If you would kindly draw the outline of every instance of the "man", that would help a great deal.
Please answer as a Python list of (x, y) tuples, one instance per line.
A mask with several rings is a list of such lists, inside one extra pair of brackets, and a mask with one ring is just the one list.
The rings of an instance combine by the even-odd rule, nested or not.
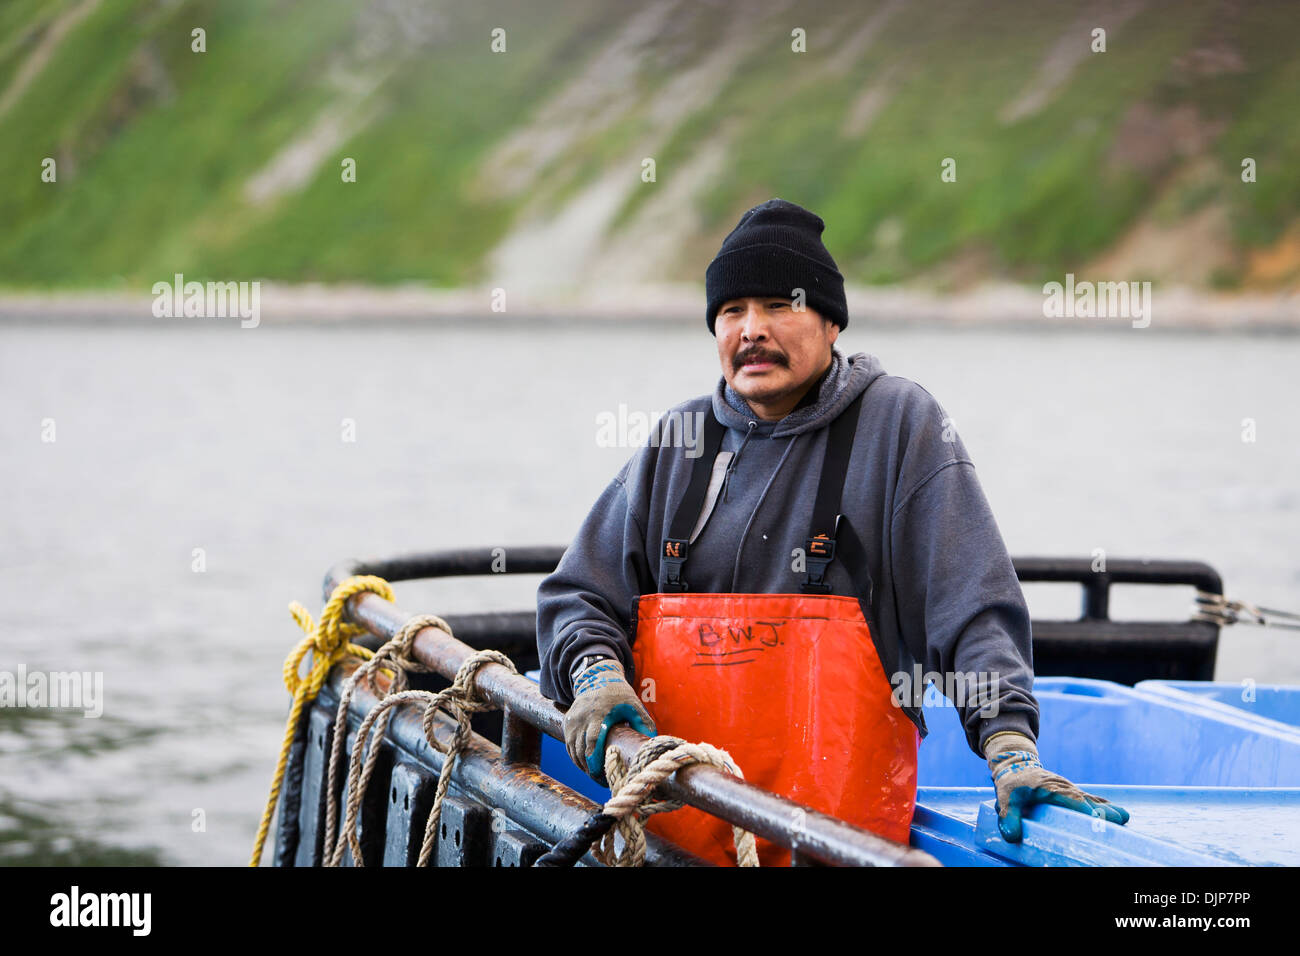
[[(936, 400), (917, 383), (886, 374), (875, 357), (861, 353), (846, 358), (833, 347), (848, 318), (842, 277), (822, 242), (823, 220), (798, 205), (774, 198), (746, 212), (706, 271), (706, 321), (717, 342), (722, 378), (713, 394), (683, 403), (665, 415), (659, 434), (631, 458), (600, 497), (555, 571), (538, 588), (538, 631), (543, 693), (566, 706), (565, 737), (571, 759), (599, 781), (608, 729), (624, 720), (644, 734), (666, 733), (728, 749), (749, 781), (901, 842), (907, 842), (915, 798), (917, 745), (926, 728), (916, 701), (894, 698), (892, 675), (913, 671), (999, 676), (990, 693), (964, 701), (959, 711), (969, 745), (988, 760), (995, 781), (1002, 833), (1018, 842), (1022, 807), (1050, 801), (1123, 824), (1128, 813), (1042, 769), (1037, 757), (1038, 708), (1033, 696), (1029, 615), (1016, 574), (966, 451)], [(651, 818), (647, 826), (715, 863), (734, 862), (729, 826), (700, 811), (688, 808)], [(703, 448), (683, 448), (665, 424), (699, 412), (704, 423)], [(760, 839), (764, 864), (788, 862), (789, 853)]]

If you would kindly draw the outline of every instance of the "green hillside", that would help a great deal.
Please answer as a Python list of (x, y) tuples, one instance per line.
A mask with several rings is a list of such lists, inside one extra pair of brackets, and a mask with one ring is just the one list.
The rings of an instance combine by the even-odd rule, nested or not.
[[(628, 177), (604, 228), (611, 242), (650, 229), (655, 201), (679, 204), (686, 229), (673, 256), (646, 266), (652, 278), (698, 280), (707, 257), (746, 207), (776, 194), (816, 209), (828, 222), (826, 241), (850, 279), (874, 283), (925, 280), (957, 285), (975, 275), (1037, 282), (1100, 260), (1147, 268), (1131, 237), (1173, 244), (1170, 259), (1185, 262), (1179, 238), (1207, 256), (1194, 281), (1219, 288), (1293, 287), (1300, 278), (1300, 8), (1293, 2), (1189, 2), (1119, 5), (947, 3), (616, 4), (603, 0), (425, 3), (414, 0), (9, 0), (0, 9), (0, 284), (7, 287), (140, 287), (169, 276), (458, 285), (486, 281), (493, 252), (526, 220), (557, 214), (604, 176)], [(712, 149), (714, 166), (687, 189), (679, 179)], [(1105, 53), (1089, 51), (1091, 26), (1108, 27)], [(1258, 182), (1241, 182), (1242, 157), (1256, 160)], [(939, 178), (944, 157), (957, 160), (957, 182)], [(644, 156), (656, 160), (656, 182), (640, 181)], [(806, 30), (807, 53), (790, 50), (794, 28)], [(506, 29), (506, 53), (489, 48), (495, 27)], [(206, 53), (190, 50), (195, 27), (206, 30)], [(357, 182), (339, 176), (344, 157), (356, 160)], [(56, 160), (57, 182), (40, 179), (45, 157)]]

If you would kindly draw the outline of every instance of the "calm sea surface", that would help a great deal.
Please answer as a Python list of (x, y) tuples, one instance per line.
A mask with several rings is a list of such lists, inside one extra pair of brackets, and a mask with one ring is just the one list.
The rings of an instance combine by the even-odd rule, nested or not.
[[(713, 340), (704, 328), (355, 325), (241, 328), (214, 319), (187, 326), (0, 325), (0, 621), (0, 670), (102, 672), (103, 715), (89, 719), (74, 711), (0, 708), (0, 862), (147, 862), (239, 865), (247, 858), (275, 760), (287, 699), (279, 677), (282, 659), (299, 635), (285, 607), (294, 598), (319, 611), (321, 574), (339, 558), (472, 545), (564, 544), (631, 448), (599, 446), (596, 421), (601, 412), (654, 413), (712, 388), (719, 374)], [(1011, 553), (1199, 558), (1221, 570), (1230, 596), (1300, 610), (1300, 338), (1168, 335), (1149, 331), (884, 330), (850, 327), (839, 347), (878, 354), (888, 371), (918, 380), (942, 402), (964, 436)], [(1223, 632), (1217, 677), (1300, 684), (1300, 634), (1239, 626)], [(396, 586), (402, 607), (431, 613), (530, 606), (537, 577)], [(1153, 596), (1118, 589), (1114, 616), (1185, 615), (1191, 589)], [(1072, 588), (1028, 589), (1036, 616), (1071, 616), (1078, 608)], [(1242, 441), (1245, 419), (1253, 423), (1255, 441)]]

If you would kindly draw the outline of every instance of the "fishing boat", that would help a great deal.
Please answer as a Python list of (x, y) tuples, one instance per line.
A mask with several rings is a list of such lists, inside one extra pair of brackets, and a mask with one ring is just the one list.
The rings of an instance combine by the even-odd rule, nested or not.
[[(1021, 558), (1014, 561), (1020, 581), (1074, 584), (1082, 591), (1082, 614), (1075, 620), (1033, 620), (1034, 691), (1041, 710), (1039, 745), (1044, 765), (1131, 811), (1124, 827), (1050, 805), (1026, 811), (1022, 843), (1008, 844), (999, 833), (987, 765), (970, 751), (956, 713), (932, 687), (924, 700), (928, 735), (920, 745), (917, 805), (907, 846), (772, 794), (708, 764), (686, 766), (661, 783), (660, 796), (694, 806), (791, 850), (792, 865), (887, 866), (1300, 865), (1300, 687), (1213, 681), (1221, 626), (1235, 620), (1218, 572), (1200, 561), (1109, 560), (1101, 571), (1091, 559)], [(345, 811), (363, 754), (355, 754), (358, 732), (387, 693), (385, 682), (348, 681), (362, 660), (343, 655), (291, 725), (273, 851), (275, 865), (456, 866), (531, 866), (553, 860), (559, 844), (579, 866), (605, 866), (611, 859), (574, 836), (589, 833), (610, 793), (573, 767), (562, 746), (562, 714), (537, 688), (536, 613), (522, 610), (445, 616), (446, 628), (427, 625), (414, 634), (408, 653), (426, 672), (407, 675), (409, 689), (442, 692), (477, 654), (471, 684), (483, 711), (465, 715), (472, 732), (456, 743), (457, 720), (439, 710), (427, 722), (417, 701), (396, 704), (362, 749), (369, 774), (350, 818)], [(510, 548), (451, 550), (341, 563), (330, 569), (323, 584), (327, 600), (343, 583), (372, 575), (387, 581), (551, 572), (563, 556), (561, 547)], [(1121, 621), (1110, 618), (1111, 587), (1195, 587), (1199, 609), (1185, 620)], [(413, 615), (379, 593), (364, 590), (343, 602), (348, 621), (366, 633), (352, 641), (372, 651), (403, 631)], [(708, 865), (676, 845), (646, 831), (643, 861), (646, 866)], [(610, 733), (610, 742), (629, 763), (646, 738), (625, 724)], [(354, 772), (335, 771), (332, 815), (329, 764), (336, 751)], [(437, 788), (449, 751), (456, 751), (441, 800)], [(325, 845), (328, 828), (354, 836)], [(339, 702), (349, 696), (346, 719), (338, 721)], [(335, 747), (336, 728), (345, 730), (343, 746)], [(484, 650), (506, 656), (483, 663)], [(425, 827), (436, 802), (436, 826)]]

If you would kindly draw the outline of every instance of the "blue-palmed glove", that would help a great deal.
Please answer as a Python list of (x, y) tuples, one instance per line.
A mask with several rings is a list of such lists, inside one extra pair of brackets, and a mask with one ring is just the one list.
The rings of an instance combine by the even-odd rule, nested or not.
[(1000, 833), (1007, 842), (1018, 843), (1022, 840), (1022, 814), (1025, 808), (1041, 803), (1049, 803), (1095, 816), (1122, 826), (1131, 818), (1127, 811), (1101, 797), (1086, 793), (1064, 778), (1048, 771), (1040, 763), (1035, 743), (1023, 734), (1003, 731), (995, 734), (986, 741), (984, 750), (995, 784)]
[(563, 727), (566, 749), (574, 763), (596, 781), (605, 785), (604, 758), (607, 734), (614, 725), (625, 722), (646, 736), (656, 736), (656, 730), (654, 722), (625, 678), (622, 666), (615, 660), (604, 658), (590, 663), (573, 677), (574, 702), (565, 715)]

